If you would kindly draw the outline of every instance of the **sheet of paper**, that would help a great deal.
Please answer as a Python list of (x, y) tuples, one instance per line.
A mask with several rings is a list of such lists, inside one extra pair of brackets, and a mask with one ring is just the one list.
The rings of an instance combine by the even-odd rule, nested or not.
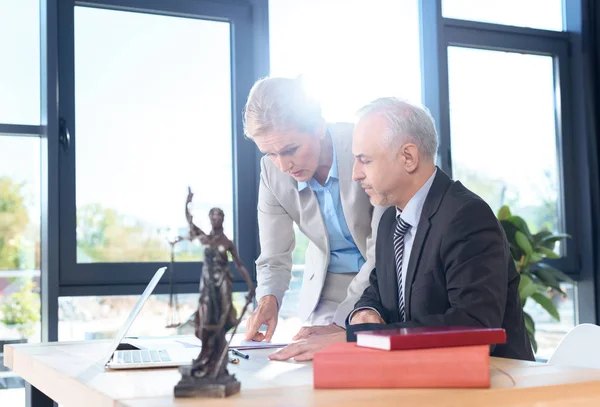
[(272, 341), (270, 342), (263, 341), (259, 342), (253, 341), (246, 341), (243, 333), (235, 334), (231, 340), (229, 348), (244, 349), (249, 349), (272, 348), (278, 348), (286, 346), (290, 343), (286, 341), (281, 338), (274, 337)]

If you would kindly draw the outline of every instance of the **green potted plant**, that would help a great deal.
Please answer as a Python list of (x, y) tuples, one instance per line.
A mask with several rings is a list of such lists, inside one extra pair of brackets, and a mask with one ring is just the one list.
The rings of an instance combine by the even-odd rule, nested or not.
[(21, 339), (26, 339), (35, 333), (35, 325), (40, 319), (40, 304), (39, 295), (35, 290), (35, 283), (31, 280), (27, 280), (20, 288), (17, 292), (13, 293), (7, 300), (3, 302), (0, 308), (1, 313), (1, 317), (0, 321), (8, 328), (12, 328), (20, 335)]
[[(561, 282), (574, 282), (566, 274), (547, 263), (547, 259), (556, 259), (560, 257), (554, 250), (557, 242), (570, 237), (565, 234), (555, 234), (545, 229), (533, 235), (524, 219), (512, 214), (508, 206), (503, 206), (498, 213), (498, 217), (506, 234), (510, 246), (510, 250), (517, 270), (520, 274), (519, 294), (523, 308), (528, 300), (535, 301), (545, 309), (555, 320), (560, 321), (560, 315), (550, 296), (557, 294), (567, 297), (560, 285)], [(534, 350), (537, 351), (537, 342), (535, 338), (535, 324), (531, 316), (524, 311), (525, 325)]]

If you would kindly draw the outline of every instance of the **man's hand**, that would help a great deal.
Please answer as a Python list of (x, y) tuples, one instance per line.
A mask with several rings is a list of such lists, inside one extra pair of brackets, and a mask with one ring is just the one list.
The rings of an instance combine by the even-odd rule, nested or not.
[(360, 310), (355, 313), (352, 317), (350, 324), (353, 325), (357, 324), (368, 323), (385, 324), (385, 322), (378, 313), (372, 310), (368, 309), (363, 309), (365, 310)]
[[(261, 298), (256, 309), (247, 321), (246, 326), (245, 340), (263, 341), (263, 339), (270, 342), (275, 330), (278, 320), (278, 310), (276, 297), (272, 295), (268, 295)], [(266, 335), (260, 332), (259, 329), (263, 324), (267, 325), (267, 330)]]
[(346, 342), (346, 336), (345, 332), (334, 333), (312, 336), (293, 343), (268, 356), (270, 360), (283, 361), (292, 358), (296, 361), (305, 361), (312, 360), (316, 352), (329, 345), (340, 342)]
[(328, 334), (337, 333), (345, 331), (345, 329), (339, 326), (334, 324), (330, 324), (330, 325), (302, 327), (298, 332), (292, 339), (292, 340), (296, 341), (302, 339), (304, 339), (311, 336)]

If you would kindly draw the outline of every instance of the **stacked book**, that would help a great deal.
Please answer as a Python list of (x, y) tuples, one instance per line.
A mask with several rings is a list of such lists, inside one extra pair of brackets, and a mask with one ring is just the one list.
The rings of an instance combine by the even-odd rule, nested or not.
[(313, 363), (315, 388), (485, 388), (490, 386), (490, 345), (506, 343), (506, 334), (504, 329), (463, 327), (438, 327), (434, 328), (406, 328), (357, 332), (357, 343), (341, 343), (330, 346), (315, 354)]

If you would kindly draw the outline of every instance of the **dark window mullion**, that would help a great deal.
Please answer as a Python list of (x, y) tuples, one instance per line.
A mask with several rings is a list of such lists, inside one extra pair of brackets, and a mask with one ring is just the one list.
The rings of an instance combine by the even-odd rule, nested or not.
[(42, 126), (30, 125), (6, 124), (0, 123), (0, 137), (5, 136), (36, 137), (40, 137), (42, 130)]
[(444, 26), (444, 38), (448, 46), (455, 46), (477, 48), (500, 51), (517, 52), (539, 55), (556, 55), (560, 49), (568, 44), (568, 35), (562, 35), (557, 37), (547, 38), (536, 36), (519, 34), (511, 32), (502, 32), (451, 26)]

